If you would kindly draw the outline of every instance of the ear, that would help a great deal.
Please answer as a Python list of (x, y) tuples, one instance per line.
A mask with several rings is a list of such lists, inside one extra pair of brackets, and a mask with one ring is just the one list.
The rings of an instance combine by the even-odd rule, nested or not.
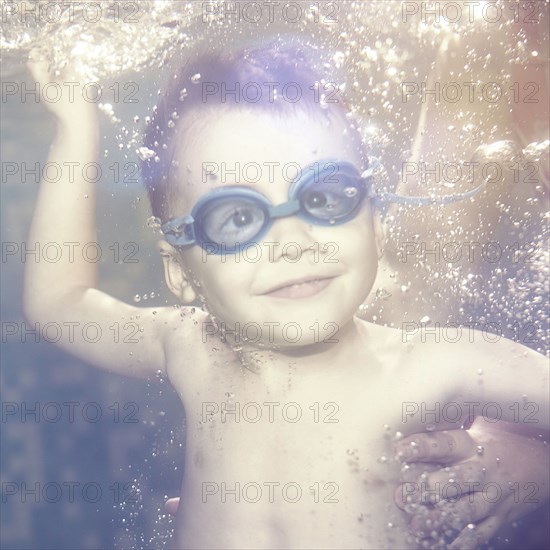
[(162, 258), (163, 262), (166, 283), (171, 292), (183, 303), (191, 303), (198, 297), (183, 267), (180, 254), (176, 250), (176, 249), (164, 240), (157, 241), (157, 248)]

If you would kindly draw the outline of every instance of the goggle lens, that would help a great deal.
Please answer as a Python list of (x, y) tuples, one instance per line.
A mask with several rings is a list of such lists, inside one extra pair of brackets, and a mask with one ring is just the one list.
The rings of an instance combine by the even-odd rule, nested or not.
[(200, 227), (201, 240), (217, 244), (224, 244), (228, 250), (236, 248), (238, 244), (251, 241), (260, 233), (267, 220), (267, 213), (265, 208), (252, 199), (237, 197), (225, 197), (218, 199), (214, 199), (203, 206), (197, 214), (196, 226)]
[(353, 178), (349, 175), (344, 173), (338, 173), (326, 178), (326, 181), (313, 182), (307, 185), (300, 193), (300, 202), (303, 212), (307, 213), (308, 217), (327, 222), (337, 223), (340, 219), (348, 217), (360, 204), (363, 198), (357, 183), (357, 178)]

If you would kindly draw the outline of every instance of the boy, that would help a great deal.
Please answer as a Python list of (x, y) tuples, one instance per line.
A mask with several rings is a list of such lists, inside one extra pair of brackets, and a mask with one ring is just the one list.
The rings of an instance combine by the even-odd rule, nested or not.
[[(99, 346), (82, 341), (59, 341), (60, 345), (89, 362), (118, 373), (152, 377), (159, 371), (169, 379), (184, 403), (187, 421), (186, 464), (174, 542), (174, 548), (410, 548), (421, 543), (407, 534), (405, 516), (393, 503), (393, 491), (399, 480), (398, 462), (392, 458), (394, 439), (424, 430), (428, 423), (439, 429), (458, 427), (481, 414), (519, 423), (530, 413), (537, 429), (548, 429), (547, 370), (543, 357), (510, 341), (492, 343), (476, 332), (473, 343), (464, 338), (454, 345), (418, 337), (404, 339), (401, 332), (359, 320), (354, 314), (373, 286), (383, 238), (373, 205), (369, 160), (362, 150), (360, 136), (339, 104), (315, 100), (315, 81), (319, 80), (297, 51), (276, 46), (226, 59), (209, 57), (183, 69), (156, 111), (141, 152), (154, 216), (159, 218), (166, 240), (160, 243), (167, 285), (184, 305), (200, 300), (207, 311), (191, 308), (134, 308), (96, 290), (94, 264), (83, 262), (26, 265), (25, 310), (29, 320), (94, 321), (106, 329), (114, 323), (139, 322), (140, 341)], [(94, 241), (94, 184), (65, 182), (42, 183), (29, 241)], [(88, 103), (78, 101), (51, 105), (60, 127), (49, 161), (87, 163), (97, 155), (97, 120)], [(222, 100), (222, 86), (239, 94), (247, 92), (240, 104)], [(460, 491), (484, 480), (457, 476)], [(422, 488), (409, 487), (402, 499), (417, 501)], [(42, 66), (34, 66), (36, 79), (48, 79)], [(444, 542), (436, 537), (424, 544), (440, 547)], [(455, 519), (452, 507), (447, 515), (451, 526)], [(240, 171), (250, 163), (258, 172)], [(447, 483), (456, 485), (452, 469)], [(536, 407), (525, 412), (525, 402)]]

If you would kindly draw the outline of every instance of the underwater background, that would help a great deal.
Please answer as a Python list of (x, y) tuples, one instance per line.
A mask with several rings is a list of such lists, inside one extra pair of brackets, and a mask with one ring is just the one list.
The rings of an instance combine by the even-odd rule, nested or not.
[[(51, 60), (53, 70), (61, 70), (70, 56), (77, 56), (91, 80), (103, 84), (100, 159), (104, 175), (98, 183), (98, 228), (100, 288), (124, 301), (162, 307), (175, 305), (174, 297), (166, 289), (145, 191), (134, 168), (140, 163), (140, 134), (164, 84), (195, 42), (205, 40), (224, 48), (263, 41), (281, 32), (315, 39), (325, 47), (319, 58), (345, 90), (370, 152), (382, 160), (385, 170), (381, 185), (413, 195), (417, 190), (400, 186), (399, 165), (418, 154), (412, 149), (422, 108), (418, 101), (402, 102), (400, 82), (442, 78), (450, 70), (457, 80), (499, 81), (509, 88), (518, 77), (518, 69), (542, 58), (534, 74), (547, 82), (549, 2), (521, 3), (535, 6), (532, 25), (515, 22), (507, 2), (496, 2), (508, 16), (497, 22), (423, 24), (419, 17), (403, 21), (403, 2), (298, 2), (305, 14), (296, 23), (281, 19), (253, 24), (221, 16), (222, 2), (101, 2), (104, 18), (88, 25), (70, 21), (68, 15), (53, 22), (19, 18), (8, 10), (47, 3), (36, 2), (2, 2), (2, 82), (33, 87), (25, 62), (30, 48), (39, 46)], [(23, 254), (39, 182), (31, 172), (10, 174), (10, 168), (44, 164), (56, 125), (44, 106), (19, 93), (3, 94), (1, 108), (1, 313), (2, 329), (0, 384), (2, 407), (0, 460), (2, 484), (1, 547), (6, 549), (163, 548), (171, 534), (171, 521), (162, 508), (167, 496), (177, 496), (181, 482), (185, 437), (185, 415), (178, 397), (165, 380), (150, 383), (101, 372), (61, 351), (24, 325), (21, 303), (24, 265), (34, 257)], [(443, 215), (464, 239), (494, 241), (510, 249), (519, 242), (518, 256), (507, 255), (500, 261), (431, 266), (419, 260), (405, 267), (398, 257), (399, 244), (418, 223), (408, 209), (393, 208), (385, 219), (394, 251), (388, 251), (375, 287), (358, 314), (368, 320), (398, 327), (404, 317), (414, 322), (496, 323), (505, 335), (543, 353), (548, 353), (548, 109), (541, 89), (541, 101), (528, 112), (512, 102), (441, 104), (433, 118), (433, 135), (425, 145), (450, 151), (462, 162), (476, 159), (501, 163), (507, 192), (501, 206), (490, 200), (452, 207)], [(550, 546), (547, 506), (504, 530), (490, 543), (494, 549), (537, 550)], [(108, 7), (118, 4), (119, 15), (131, 4), (139, 7), (135, 21), (125, 23)], [(461, 182), (445, 191), (459, 192), (473, 187)], [(535, 165), (534, 183), (524, 176)]]

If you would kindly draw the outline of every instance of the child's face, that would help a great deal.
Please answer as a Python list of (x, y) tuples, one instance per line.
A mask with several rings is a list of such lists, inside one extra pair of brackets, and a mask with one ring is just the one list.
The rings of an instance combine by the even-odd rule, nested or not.
[[(371, 289), (375, 278), (378, 258), (377, 237), (370, 204), (366, 199), (357, 216), (346, 224), (329, 226), (311, 225), (295, 216), (276, 219), (266, 235), (246, 254), (209, 255), (198, 245), (185, 248), (180, 255), (181, 277), (167, 277), (172, 291), (183, 301), (190, 295), (185, 278), (206, 301), (209, 312), (229, 329), (240, 328), (253, 340), (260, 334), (262, 343), (283, 346), (309, 345), (330, 336), (334, 331), (347, 325)], [(234, 185), (247, 186), (263, 194), (275, 205), (287, 202), (290, 183), (295, 174), (288, 163), (299, 164), (303, 173), (313, 163), (331, 159), (347, 160), (362, 171), (360, 160), (351, 138), (346, 135), (345, 121), (314, 118), (302, 112), (281, 117), (264, 112), (242, 110), (227, 112), (220, 109), (206, 114), (181, 140), (174, 156), (179, 166), (172, 172), (181, 189), (181, 200), (171, 207), (171, 217), (189, 213), (199, 198), (215, 188)], [(258, 183), (246, 182), (246, 163), (260, 165), (262, 177)], [(274, 289), (304, 278), (316, 281), (270, 293)], [(217, 177), (205, 174), (204, 167), (212, 163), (218, 168)], [(230, 173), (238, 164), (241, 170), (236, 174)], [(255, 171), (250, 167), (250, 177), (255, 179)], [(270, 176), (269, 165), (273, 166)]]

